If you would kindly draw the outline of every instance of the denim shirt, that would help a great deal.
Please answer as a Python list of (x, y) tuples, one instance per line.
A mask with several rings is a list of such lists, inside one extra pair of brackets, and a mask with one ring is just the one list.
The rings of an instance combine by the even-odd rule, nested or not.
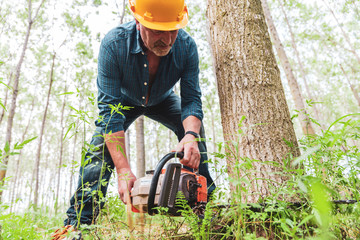
[(106, 133), (122, 131), (125, 118), (122, 114), (115, 113), (111, 113), (110, 105), (116, 106), (124, 100), (134, 106), (142, 106), (144, 107), (157, 105), (172, 93), (174, 85), (180, 80), (181, 110), (181, 119), (183, 120), (189, 116), (194, 116), (201, 120), (203, 116), (201, 98), (201, 93), (199, 85), (199, 62), (197, 48), (195, 42), (184, 30), (180, 29), (177, 38), (168, 55), (161, 57), (156, 76), (151, 89), (150, 96), (146, 105), (146, 100), (149, 84), (149, 68), (146, 55), (142, 47), (140, 34), (136, 27), (135, 20), (121, 25), (111, 30), (104, 38), (101, 43), (98, 59), (98, 75), (97, 79), (98, 95), (99, 120), (95, 122), (97, 126), (106, 129)]

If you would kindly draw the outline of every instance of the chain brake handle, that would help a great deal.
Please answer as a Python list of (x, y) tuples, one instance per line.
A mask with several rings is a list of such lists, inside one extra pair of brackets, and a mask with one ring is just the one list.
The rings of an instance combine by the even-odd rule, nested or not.
[[(165, 172), (164, 180), (169, 179), (173, 179), (170, 184), (164, 184), (164, 188), (160, 194), (159, 203), (158, 205), (167, 207), (168, 206), (173, 207), (178, 187), (180, 174), (181, 170), (181, 164), (175, 163), (169, 166), (169, 171)], [(148, 213), (150, 216), (159, 212), (154, 208), (154, 203), (159, 177), (161, 173), (162, 169), (167, 162), (173, 158), (177, 158), (181, 159), (185, 156), (183, 152), (171, 152), (166, 155), (160, 160), (155, 169), (154, 174), (151, 181), (149, 193), (148, 198)]]

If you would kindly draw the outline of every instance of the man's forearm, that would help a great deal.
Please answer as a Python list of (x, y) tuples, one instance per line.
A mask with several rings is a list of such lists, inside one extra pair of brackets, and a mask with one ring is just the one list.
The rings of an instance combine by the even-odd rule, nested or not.
[(201, 120), (194, 116), (190, 116), (183, 120), (183, 124), (185, 132), (190, 131), (196, 132), (196, 133), (200, 134)]
[(107, 134), (105, 137), (106, 145), (109, 151), (116, 169), (117, 173), (123, 173), (122, 170), (125, 169), (130, 169), (130, 164), (129, 164), (126, 156), (125, 143), (125, 136), (124, 131), (120, 131), (111, 134)]

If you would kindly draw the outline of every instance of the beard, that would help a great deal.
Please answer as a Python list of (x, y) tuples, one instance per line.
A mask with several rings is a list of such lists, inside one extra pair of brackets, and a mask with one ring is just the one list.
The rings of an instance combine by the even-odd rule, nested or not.
[(160, 57), (165, 56), (168, 54), (171, 49), (172, 45), (168, 45), (162, 42), (163, 41), (158, 41), (156, 42), (155, 42), (153, 46), (150, 50), (156, 55)]

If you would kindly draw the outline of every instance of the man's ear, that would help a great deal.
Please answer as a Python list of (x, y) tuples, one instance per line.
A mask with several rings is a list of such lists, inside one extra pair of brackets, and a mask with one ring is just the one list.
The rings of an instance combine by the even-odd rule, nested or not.
[(140, 30), (140, 24), (138, 20), (136, 19), (135, 18), (136, 24), (136, 29), (139, 30)]

